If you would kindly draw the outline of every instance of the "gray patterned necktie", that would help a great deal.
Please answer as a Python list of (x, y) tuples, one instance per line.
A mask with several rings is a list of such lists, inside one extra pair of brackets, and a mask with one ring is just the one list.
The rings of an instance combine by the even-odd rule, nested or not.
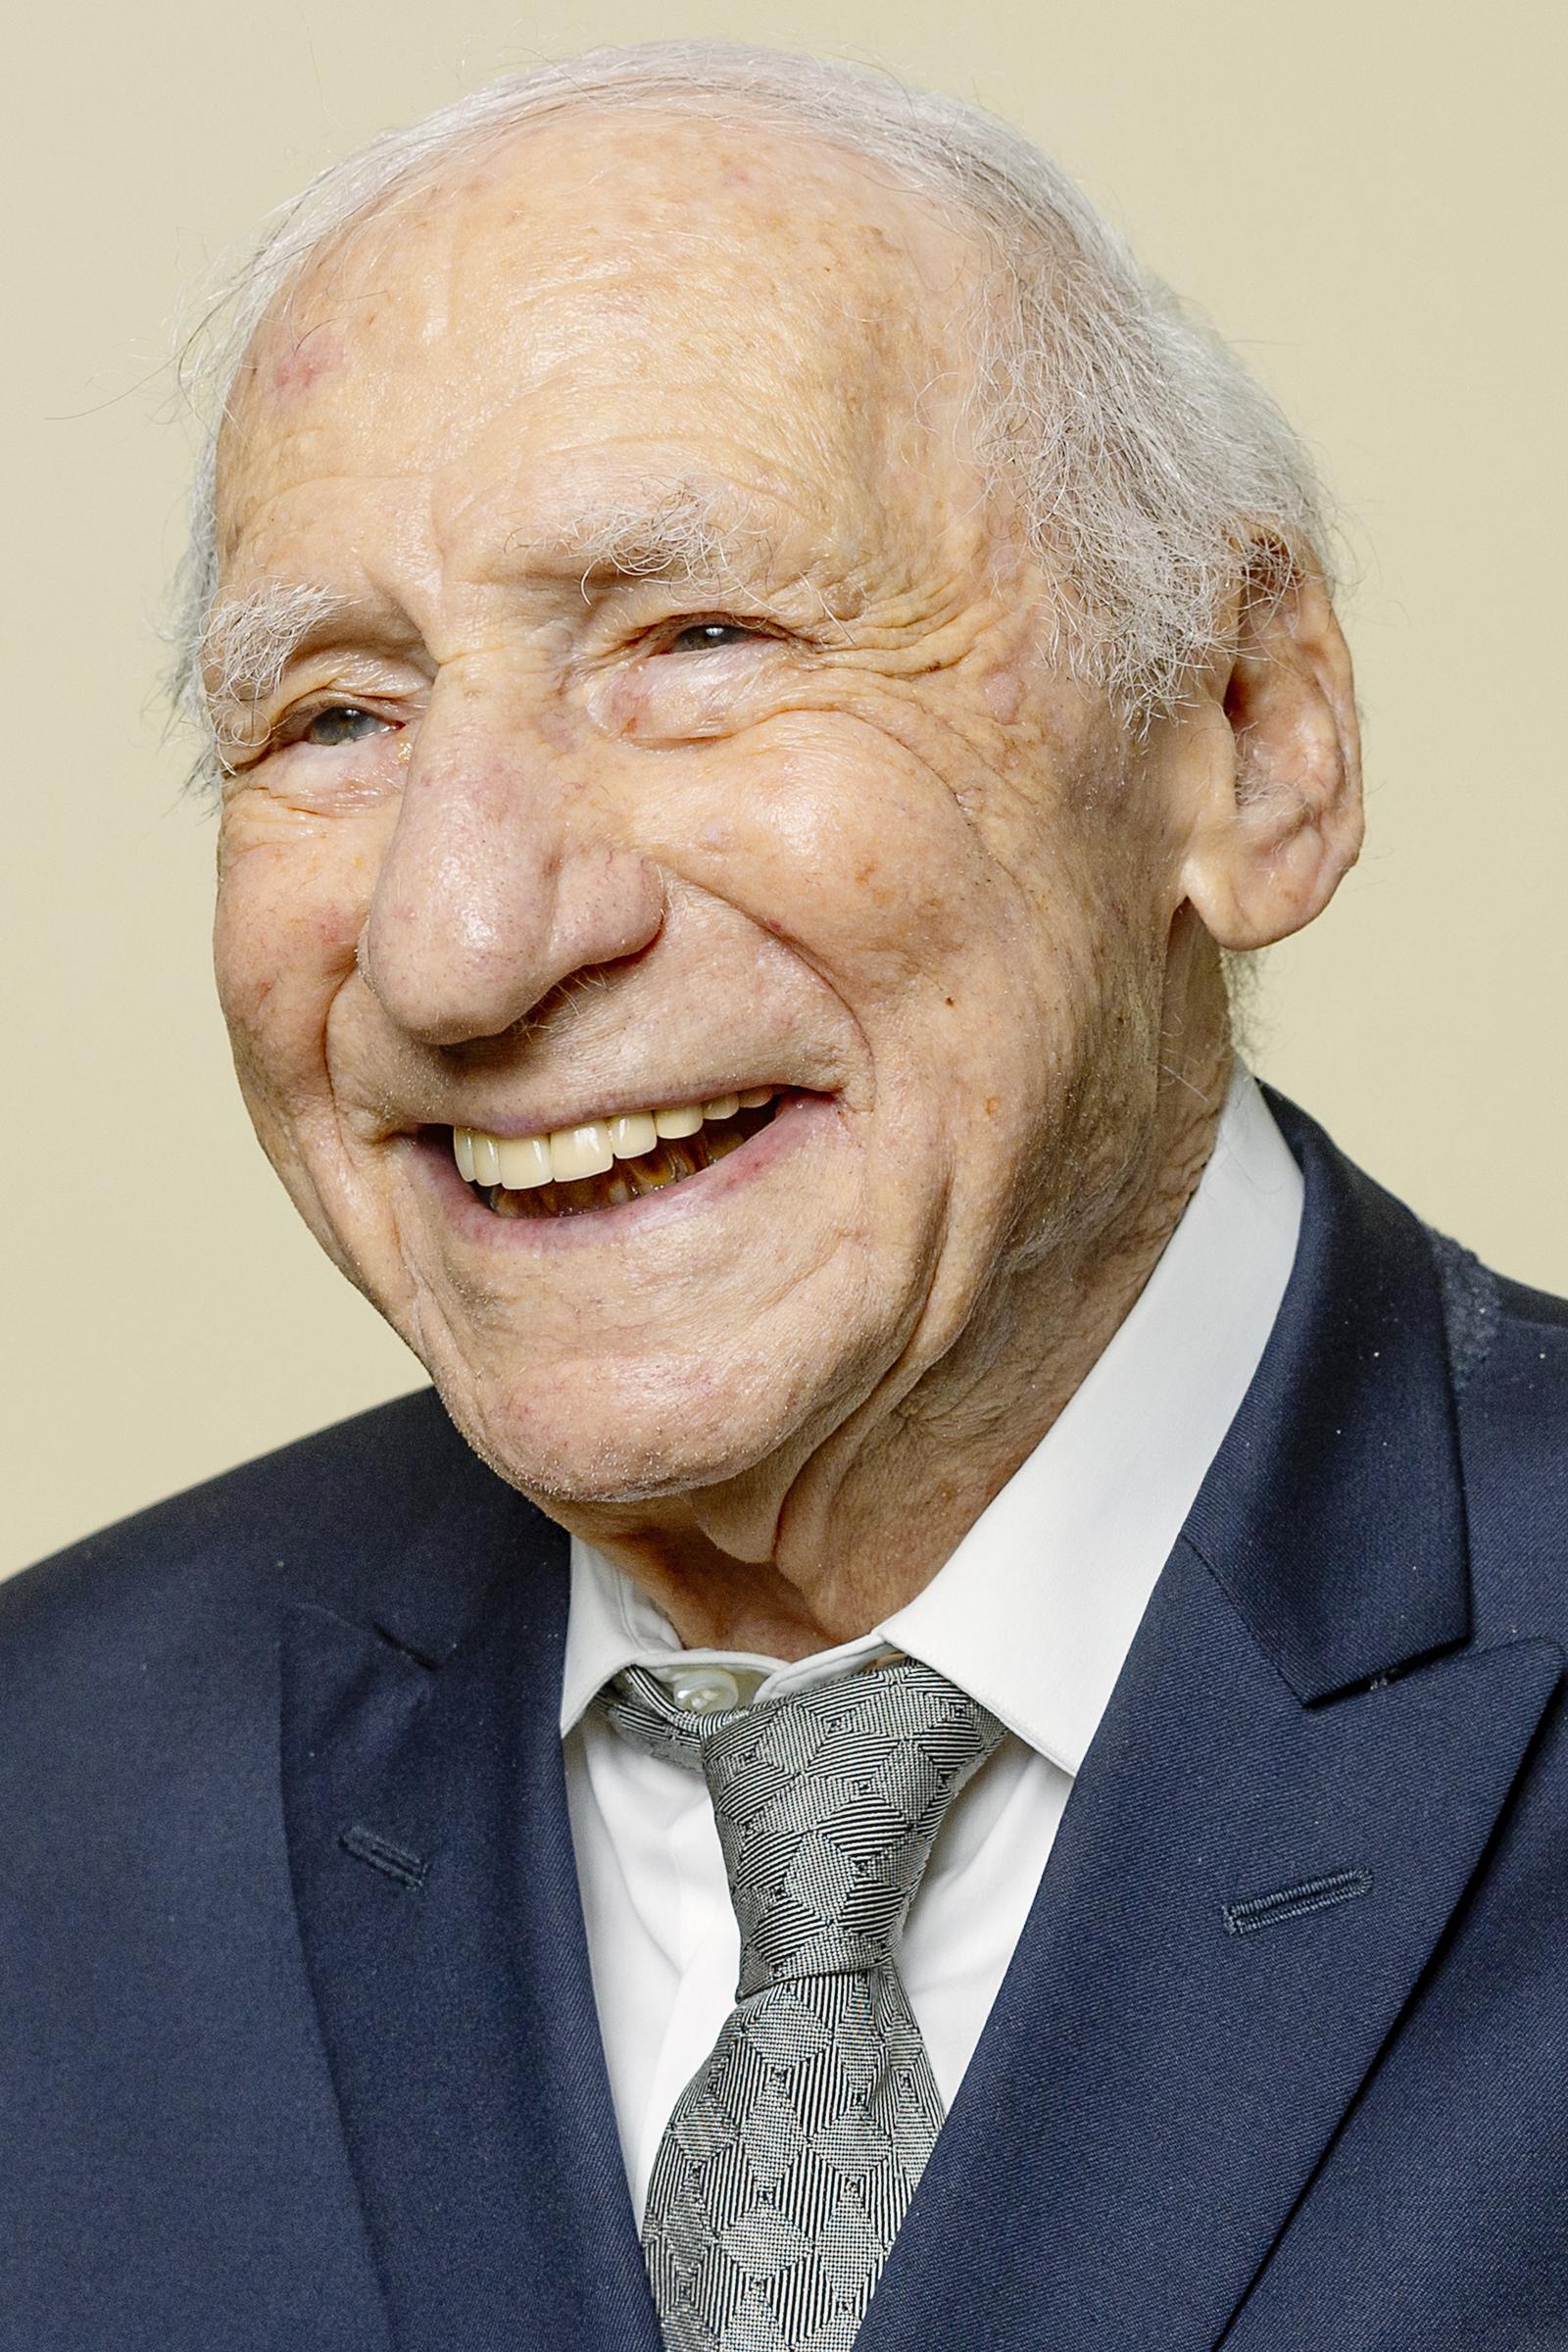
[(742, 1936), (737, 2002), (710, 2057), (678, 2101), (654, 2163), (643, 2228), (643, 2248), (668, 2352), (849, 2352), (944, 2116), (940, 2096), (895, 1963), (906, 1920), (950, 1800), (1004, 1736), (998, 1720), (922, 1662), (903, 1658), (779, 1699), (693, 1719), (647, 1670), (632, 1667), (600, 1696), (607, 1717), (631, 1743), (706, 1775)]

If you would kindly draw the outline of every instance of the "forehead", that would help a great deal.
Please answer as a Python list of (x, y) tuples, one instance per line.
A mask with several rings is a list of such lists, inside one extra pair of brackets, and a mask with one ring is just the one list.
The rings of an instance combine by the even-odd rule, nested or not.
[(652, 448), (703, 460), (789, 506), (900, 485), (963, 449), (968, 386), (963, 330), (980, 279), (975, 244), (860, 161), (820, 142), (755, 126), (634, 110), (609, 118), (564, 117), (410, 193), (324, 251), (262, 325), (243, 366), (220, 447), (220, 528), (224, 557), (321, 485), (445, 475), (455, 501), (481, 476), (520, 472), (522, 492), (543, 456), (591, 473)]

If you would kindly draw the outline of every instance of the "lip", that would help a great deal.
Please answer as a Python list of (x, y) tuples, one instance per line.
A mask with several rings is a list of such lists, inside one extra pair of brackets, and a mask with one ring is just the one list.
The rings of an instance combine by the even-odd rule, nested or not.
[(791, 1094), (780, 1091), (777, 1110), (767, 1125), (726, 1156), (681, 1180), (618, 1205), (567, 1216), (500, 1217), (485, 1206), (459, 1173), (452, 1155), (449, 1129), (425, 1130), (406, 1139), (420, 1180), (434, 1192), (445, 1219), (465, 1238), (484, 1248), (528, 1251), (616, 1246), (704, 1214), (752, 1184), (822, 1133), (837, 1114), (834, 1097)]

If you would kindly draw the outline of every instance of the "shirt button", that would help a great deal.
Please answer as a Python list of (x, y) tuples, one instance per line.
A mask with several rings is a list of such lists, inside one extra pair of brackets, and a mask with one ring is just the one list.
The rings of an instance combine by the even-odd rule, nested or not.
[(708, 1715), (732, 1709), (740, 1703), (740, 1690), (736, 1677), (725, 1668), (714, 1666), (704, 1666), (683, 1671), (670, 1678), (668, 1687), (675, 1705), (685, 1712), (694, 1715)]

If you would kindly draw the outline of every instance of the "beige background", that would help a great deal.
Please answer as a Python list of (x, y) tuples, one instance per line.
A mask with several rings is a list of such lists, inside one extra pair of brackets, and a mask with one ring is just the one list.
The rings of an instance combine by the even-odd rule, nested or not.
[(1511, 1274), (1566, 1290), (1563, 892), (1568, 844), (1558, 650), (1565, 633), (1561, 114), (1568, 17), (1555, 0), (1482, 9), (1446, 0), (1041, 0), (956, 9), (950, 0), (795, 0), (763, 18), (708, 0), (563, 0), (548, 9), (478, 0), (275, 0), (260, 9), (194, 0), (54, 0), (8, 38), (7, 355), (0, 386), (8, 457), (4, 947), (11, 1059), (3, 1569), (297, 1434), (416, 1384), (418, 1368), (309, 1243), (252, 1143), (229, 1075), (206, 963), (212, 822), (178, 796), (181, 751), (161, 744), (154, 619), (177, 544), (186, 440), (165, 365), (171, 318), (215, 255), (326, 159), (503, 70), (600, 41), (705, 31), (848, 55), (972, 96), (1016, 120), (1072, 167), (1158, 268), (1216, 316), (1306, 430), (1348, 515), (1357, 575), (1348, 602), (1367, 726), (1373, 827), (1368, 855), (1324, 924), (1269, 961), (1256, 1059), (1387, 1183)]

